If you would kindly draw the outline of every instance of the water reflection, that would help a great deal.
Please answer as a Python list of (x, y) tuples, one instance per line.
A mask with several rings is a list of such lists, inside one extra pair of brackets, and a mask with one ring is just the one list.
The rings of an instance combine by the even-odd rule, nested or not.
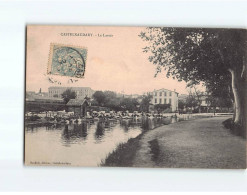
[[(31, 160), (36, 161), (42, 160), (40, 153), (44, 153), (48, 159), (55, 159), (62, 162), (67, 161), (71, 162), (72, 165), (93, 166), (99, 165), (106, 157), (112, 151), (121, 143), (127, 142), (131, 138), (138, 136), (143, 131), (151, 130), (159, 126), (169, 124), (177, 121), (180, 119), (173, 117), (160, 118), (144, 117), (131, 119), (113, 120), (86, 121), (79, 124), (71, 124), (65, 125), (59, 124), (42, 126), (26, 126), (26, 138), (27, 142), (26, 148), (31, 148), (32, 150)], [(31, 140), (32, 145), (28, 146), (29, 140)]]
[(126, 133), (128, 131), (130, 126), (130, 121), (132, 120), (126, 119), (122, 120), (120, 120), (120, 124), (121, 126), (124, 130)]
[(97, 141), (101, 140), (104, 136), (105, 128), (105, 123), (103, 122), (99, 122), (98, 121), (97, 126), (95, 133), (95, 137), (96, 141)]

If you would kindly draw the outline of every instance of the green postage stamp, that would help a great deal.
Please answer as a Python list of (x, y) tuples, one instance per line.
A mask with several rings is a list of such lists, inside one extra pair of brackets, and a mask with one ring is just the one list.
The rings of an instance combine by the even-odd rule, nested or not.
[(48, 64), (47, 72), (48, 74), (64, 76), (80, 78), (83, 78), (85, 73), (86, 62), (87, 58), (87, 48), (83, 47), (73, 46), (69, 45), (55, 44), (52, 43), (50, 47), (49, 61)]

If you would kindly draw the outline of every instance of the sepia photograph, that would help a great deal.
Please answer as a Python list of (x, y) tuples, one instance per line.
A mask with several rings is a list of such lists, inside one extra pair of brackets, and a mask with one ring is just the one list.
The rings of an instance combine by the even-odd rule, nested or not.
[(40, 0), (36, 1), (24, 0), (0, 0), (0, 39), (1, 87), (0, 168), (0, 192), (63, 192), (124, 193), (134, 193), (143, 192), (153, 194), (157, 192), (172, 193), (238, 192), (247, 191), (247, 145), (246, 141), (247, 77), (247, 1), (225, 0), (208, 1), (204, 0), (65, 0)]
[(246, 68), (247, 56), (247, 33), (246, 29), (222, 28), (133, 27), (109, 26), (83, 26), (27, 25), (26, 30), (26, 54), (24, 132), (24, 160), (26, 166), (72, 166), (95, 167), (134, 167), (157, 168), (197, 168), (220, 169), (246, 169), (246, 127), (247, 89), (246, 80), (247, 72)]

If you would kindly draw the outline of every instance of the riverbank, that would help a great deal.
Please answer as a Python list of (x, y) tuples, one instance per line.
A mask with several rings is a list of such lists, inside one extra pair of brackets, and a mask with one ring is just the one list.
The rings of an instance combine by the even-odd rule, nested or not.
[(245, 139), (234, 135), (227, 129), (223, 126), (222, 122), (226, 120), (229, 117), (225, 116), (224, 117), (204, 118), (191, 121), (184, 121), (180, 123), (176, 123), (158, 128), (153, 131), (146, 133), (142, 138), (133, 163), (133, 167), (149, 167), (182, 168), (209, 168), (213, 169), (217, 168), (222, 169), (244, 169), (246, 166), (246, 146)]
[(156, 128), (156, 129), (144, 132), (136, 138), (131, 139), (126, 143), (121, 145), (113, 152), (112, 152), (101, 166), (122, 167), (150, 167), (185, 168), (229, 168), (234, 169), (239, 168), (241, 169), (246, 167), (246, 152), (245, 139), (234, 135), (227, 129), (223, 127), (222, 122), (228, 118), (227, 116), (222, 117), (205, 118), (201, 118), (194, 120), (181, 122), (163, 126)]
[[(119, 144), (117, 148), (106, 157), (105, 161), (103, 161), (100, 165), (100, 166), (111, 167), (132, 167), (133, 165), (133, 161), (136, 155), (142, 136), (146, 133), (160, 127), (161, 126), (158, 126), (151, 130), (143, 130), (143, 132), (139, 135), (137, 137), (129, 139), (126, 143), (123, 143)], [(205, 114), (203, 115), (193, 116), (189, 114), (184, 114), (178, 116), (180, 122), (186, 120), (193, 120), (196, 118), (212, 117), (212, 115)], [(169, 125), (170, 123), (171, 122), (165, 121), (163, 125)], [(171, 120), (172, 118), (168, 119)]]
[(116, 150), (109, 154), (105, 161), (100, 164), (100, 166), (111, 167), (132, 167), (133, 165), (133, 160), (135, 157), (139, 144), (139, 142), (144, 133), (141, 133), (141, 134), (134, 138), (129, 139), (126, 143), (119, 144)]

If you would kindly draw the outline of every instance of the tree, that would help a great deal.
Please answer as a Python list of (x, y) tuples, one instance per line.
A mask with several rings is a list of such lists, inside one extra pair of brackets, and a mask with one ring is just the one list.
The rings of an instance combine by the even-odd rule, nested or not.
[(159, 113), (160, 113), (167, 109), (171, 107), (171, 105), (169, 104), (158, 104), (154, 105), (154, 107), (158, 112)]
[(120, 105), (120, 98), (118, 98), (115, 92), (111, 91), (105, 91), (104, 93), (106, 98), (105, 99), (105, 106), (113, 110), (117, 111), (121, 110)]
[(68, 103), (70, 99), (75, 99), (76, 97), (76, 93), (70, 89), (68, 89), (64, 91), (61, 96), (62, 96), (63, 99), (66, 104)]
[(194, 91), (194, 93), (191, 93), (190, 96), (195, 96), (193, 98), (196, 100), (194, 101), (196, 105), (194, 106), (198, 107), (198, 112), (201, 113), (201, 107), (202, 101), (202, 97), (205, 96), (204, 92), (202, 92), (198, 90), (197, 89), (194, 85), (193, 87)]
[(142, 98), (140, 105), (140, 107), (141, 111), (148, 112), (149, 112), (149, 106), (152, 99), (152, 95), (148, 94), (149, 95), (143, 95)]
[(156, 65), (157, 72), (156, 75), (165, 69), (167, 77), (172, 76), (180, 81), (184, 80), (188, 86), (195, 86), (201, 82), (205, 85), (212, 95), (223, 97), (225, 94), (233, 99), (235, 110), (234, 123), (236, 127), (240, 126), (242, 130), (242, 134), (245, 134), (246, 124), (246, 101), (245, 97), (246, 91), (246, 71), (247, 31), (242, 29), (227, 29), (179, 28), (147, 28), (146, 32), (141, 32), (140, 36), (147, 44), (143, 51), (150, 53), (149, 61)]
[(127, 110), (131, 112), (136, 111), (137, 109), (137, 107), (138, 103), (136, 99), (132, 98), (122, 98), (120, 104), (120, 108), (121, 106), (122, 110)]
[(191, 93), (190, 93), (188, 97), (186, 99), (185, 103), (186, 107), (191, 108), (196, 108), (198, 105), (198, 101), (195, 94)]
[(181, 111), (182, 110), (184, 109), (186, 105), (184, 100), (180, 100), (179, 98), (178, 103), (178, 107)]
[(96, 91), (93, 95), (94, 100), (101, 106), (104, 106), (106, 98), (105, 94), (103, 93), (105, 92), (100, 91)]
[(215, 109), (217, 108), (215, 107), (220, 107), (220, 110), (223, 106), (224, 108), (228, 108), (228, 110), (232, 107), (232, 103), (231, 99), (219, 97), (216, 97), (211, 95), (207, 95), (206, 101), (208, 102), (209, 106), (214, 108)]

